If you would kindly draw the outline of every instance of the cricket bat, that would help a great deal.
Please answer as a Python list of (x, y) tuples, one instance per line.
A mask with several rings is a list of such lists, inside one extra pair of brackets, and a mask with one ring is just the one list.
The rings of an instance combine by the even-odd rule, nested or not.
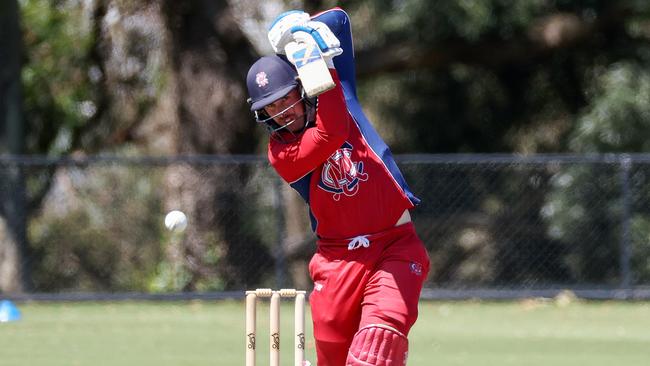
[(301, 42), (289, 42), (285, 47), (285, 53), (290, 62), (294, 64), (306, 94), (310, 97), (314, 97), (322, 93), (335, 87), (335, 84), (331, 76), (327, 65), (322, 56), (320, 49), (315, 43)]

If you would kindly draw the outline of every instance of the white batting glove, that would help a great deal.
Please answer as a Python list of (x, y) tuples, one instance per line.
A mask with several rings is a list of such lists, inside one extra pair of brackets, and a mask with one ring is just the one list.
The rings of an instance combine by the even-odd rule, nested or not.
[(294, 38), (297, 42), (314, 43), (319, 47), (322, 56), (330, 68), (333, 68), (333, 58), (343, 53), (340, 43), (338, 39), (325, 23), (315, 21), (310, 21), (303, 25), (295, 25), (290, 30)]
[(303, 25), (309, 22), (310, 18), (309, 14), (299, 10), (294, 10), (279, 14), (269, 28), (268, 39), (273, 49), (276, 54), (285, 54), (284, 47), (290, 42), (294, 40), (291, 31), (291, 27)]

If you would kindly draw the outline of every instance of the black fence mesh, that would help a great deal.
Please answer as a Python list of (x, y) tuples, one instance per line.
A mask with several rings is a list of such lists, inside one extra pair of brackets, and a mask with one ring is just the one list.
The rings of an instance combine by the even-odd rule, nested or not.
[[(0, 163), (0, 269), (4, 275), (0, 285), (7, 293), (21, 286), (26, 292), (137, 292), (158, 293), (232, 291), (265, 286), (311, 288), (306, 266), (315, 248), (305, 206), (300, 197), (279, 179), (261, 156), (194, 156), (167, 158), (94, 158), (55, 160), (38, 158), (1, 158)], [(613, 288), (636, 288), (650, 285), (650, 157), (643, 155), (571, 156), (505, 156), (420, 155), (396, 157), (413, 191), (423, 202), (412, 214), (418, 232), (429, 250), (433, 267), (425, 287), (448, 290), (492, 289)], [(186, 231), (177, 235), (166, 230), (163, 224), (164, 214), (174, 208), (186, 212), (190, 222)]]

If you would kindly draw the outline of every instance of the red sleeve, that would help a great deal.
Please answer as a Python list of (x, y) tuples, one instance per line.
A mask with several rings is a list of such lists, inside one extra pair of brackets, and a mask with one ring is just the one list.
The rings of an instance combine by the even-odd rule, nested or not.
[(299, 179), (319, 166), (333, 154), (345, 141), (348, 136), (351, 119), (346, 106), (339, 78), (334, 68), (329, 70), (336, 84), (335, 88), (319, 95), (318, 102), (315, 127), (306, 129), (298, 140), (292, 143), (281, 143), (274, 140), (270, 140), (268, 156), (270, 163), (284, 180), (291, 183)]

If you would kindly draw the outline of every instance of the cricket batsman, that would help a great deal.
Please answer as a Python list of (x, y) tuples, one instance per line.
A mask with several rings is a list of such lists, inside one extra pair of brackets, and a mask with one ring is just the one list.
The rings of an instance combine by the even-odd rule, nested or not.
[[(313, 16), (301, 11), (292, 11), (279, 15), (270, 27), (268, 36), (276, 55), (261, 57), (251, 67), (246, 78), (252, 111), (257, 121), (265, 126), (271, 134), (268, 147), (268, 159), (279, 175), (302, 196), (309, 206), (312, 227), (317, 237), (317, 250), (309, 264), (309, 271), (315, 287), (309, 296), (319, 366), (370, 365), (406, 365), (408, 349), (408, 334), (418, 315), (418, 302), (423, 283), (429, 271), (428, 255), (412, 224), (409, 211), (420, 202), (410, 191), (387, 146), (364, 115), (357, 99), (351, 27), (348, 15), (341, 9), (335, 8)], [(322, 71), (303, 69), (310, 61), (310, 54), (328, 66)], [(291, 42), (297, 42), (303, 48), (289, 47)], [(311, 88), (322, 83), (324, 88)]]

